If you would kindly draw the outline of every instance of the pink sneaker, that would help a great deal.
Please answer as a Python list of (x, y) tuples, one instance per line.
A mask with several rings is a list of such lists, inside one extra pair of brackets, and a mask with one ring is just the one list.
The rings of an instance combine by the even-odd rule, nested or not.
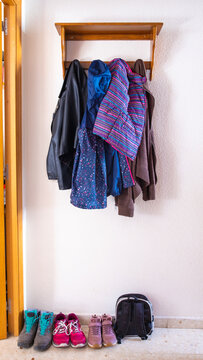
[(103, 345), (106, 347), (113, 346), (117, 344), (117, 339), (112, 327), (112, 317), (109, 315), (104, 314), (103, 316), (102, 314), (102, 331)]
[(62, 313), (59, 313), (55, 318), (54, 323), (53, 338), (52, 342), (55, 347), (67, 347), (71, 344), (69, 344), (70, 340), (68, 332), (68, 325), (66, 316)]
[(88, 339), (88, 343), (89, 347), (96, 349), (101, 348), (102, 346), (101, 326), (101, 317), (96, 315), (93, 315), (90, 320), (89, 325)]
[(73, 313), (72, 313), (68, 315), (67, 319), (68, 323), (68, 327), (70, 336), (71, 346), (75, 348), (82, 347), (84, 347), (86, 344), (86, 338), (81, 328), (78, 317)]

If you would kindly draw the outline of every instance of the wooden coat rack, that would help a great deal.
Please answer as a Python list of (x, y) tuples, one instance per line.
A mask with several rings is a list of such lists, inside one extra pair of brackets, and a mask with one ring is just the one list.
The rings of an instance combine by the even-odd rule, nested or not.
[[(105, 23), (56, 23), (55, 25), (59, 34), (61, 37), (62, 62), (63, 74), (64, 77), (66, 68), (70, 65), (70, 61), (66, 61), (65, 57), (66, 55), (66, 47), (67, 41), (95, 40), (148, 40), (153, 41), (152, 48), (151, 61), (144, 62), (146, 69), (150, 70), (150, 80), (152, 80), (154, 64), (154, 60), (156, 40), (156, 36), (160, 33), (163, 23), (157, 22), (159, 23)], [(89, 61), (80, 61), (81, 65), (86, 69), (88, 69), (91, 62)], [(134, 66), (134, 62), (128, 60), (127, 62), (131, 68)]]

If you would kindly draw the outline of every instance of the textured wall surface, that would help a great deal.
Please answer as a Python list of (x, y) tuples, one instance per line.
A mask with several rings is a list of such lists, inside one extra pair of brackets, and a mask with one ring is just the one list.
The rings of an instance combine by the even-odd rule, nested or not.
[[(116, 298), (121, 294), (127, 292), (140, 292), (146, 294), (152, 301), (156, 315), (165, 316), (201, 316), (203, 312), (203, 274), (202, 261), (203, 257), (202, 232), (202, 184), (203, 124), (201, 104), (203, 95), (201, 78), (203, 58), (202, 47), (203, 2), (200, 0), (188, 1), (147, 0), (143, 2), (135, 0), (122, 1), (106, 0), (96, 2), (92, 0), (81, 1), (61, 0), (23, 0), (23, 150), (24, 246), (25, 306), (56, 311), (75, 312), (80, 314), (109, 312), (113, 314)], [(62, 74), (60, 40), (54, 22), (86, 22), (90, 21), (164, 21), (164, 26), (157, 40), (157, 46), (154, 79), (149, 85), (156, 99), (156, 107), (153, 118), (158, 162), (157, 168), (158, 178), (156, 201), (146, 203), (140, 198), (136, 201), (134, 218), (118, 217), (113, 198), (108, 199), (107, 210), (90, 211), (77, 209), (69, 203), (70, 191), (59, 191), (56, 182), (48, 181), (46, 173), (46, 159), (50, 138), (50, 125), (62, 82)], [(124, 47), (119, 43), (115, 44), (109, 49), (102, 43), (96, 47), (89, 43), (74, 44), (66, 56), (70, 58), (77, 56), (81, 59), (93, 59), (100, 56), (103, 60), (118, 56), (128, 59), (149, 58), (149, 46), (137, 42)]]

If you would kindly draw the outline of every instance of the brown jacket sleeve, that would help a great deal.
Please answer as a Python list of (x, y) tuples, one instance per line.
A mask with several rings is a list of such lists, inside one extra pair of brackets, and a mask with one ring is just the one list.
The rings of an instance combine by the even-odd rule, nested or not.
[[(137, 155), (136, 159), (133, 161), (129, 161), (131, 168), (132, 175), (135, 182), (135, 186), (123, 190), (122, 194), (116, 198), (116, 204), (118, 207), (118, 214), (124, 216), (133, 217), (134, 213), (134, 202), (137, 197), (143, 192), (143, 200), (155, 200), (155, 185), (157, 181), (156, 170), (156, 159), (152, 126), (152, 118), (155, 101), (154, 97), (149, 90), (145, 87), (147, 98), (147, 106), (145, 120), (145, 125), (143, 133), (142, 139)], [(142, 60), (137, 60), (134, 67), (134, 71), (140, 75), (145, 76), (146, 74), (144, 63)]]

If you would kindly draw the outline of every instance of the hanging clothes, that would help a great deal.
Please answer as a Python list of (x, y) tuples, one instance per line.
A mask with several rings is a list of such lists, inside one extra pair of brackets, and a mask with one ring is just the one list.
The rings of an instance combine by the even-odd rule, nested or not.
[(111, 146), (111, 145), (104, 141), (105, 155), (106, 160), (107, 176), (107, 196), (111, 195), (113, 196), (117, 196), (121, 194), (123, 190), (124, 189), (128, 188), (134, 185), (134, 182), (130, 167), (130, 165), (127, 159), (127, 157), (122, 154), (121, 154)]
[(115, 59), (108, 65), (111, 72), (112, 80), (106, 95), (101, 103), (94, 126), (93, 133), (99, 136), (109, 143), (117, 150), (131, 159), (134, 160), (136, 156), (141, 140), (143, 131), (146, 108), (146, 95), (142, 85), (146, 82), (146, 77), (143, 77), (138, 74), (132, 72), (128, 64), (123, 59)]
[(66, 73), (61, 91), (59, 97), (56, 109), (53, 115), (51, 130), (52, 135), (47, 157), (47, 174), (49, 179), (58, 180), (58, 185), (60, 190), (71, 189), (73, 165), (77, 142), (77, 134), (85, 109), (87, 98), (87, 77), (85, 72), (78, 60), (74, 60), (70, 65)]
[[(154, 97), (145, 84), (142, 88), (146, 91), (147, 101), (147, 105), (145, 117), (145, 125), (141, 142), (137, 155), (136, 160), (130, 161), (131, 171), (136, 184), (132, 188), (124, 189), (120, 196), (116, 197), (116, 205), (118, 205), (118, 214), (130, 217), (134, 216), (134, 201), (142, 192), (143, 196), (143, 200), (155, 200), (155, 184), (157, 183), (156, 166), (156, 158), (154, 140), (152, 124), (152, 118), (155, 102)], [(146, 76), (146, 72), (144, 62), (140, 59), (135, 62), (134, 71), (144, 77)]]
[(108, 88), (111, 78), (111, 74), (108, 66), (98, 59), (91, 63), (88, 73), (88, 94), (87, 107), (78, 133), (79, 141), (76, 152), (74, 165), (72, 182), (71, 203), (79, 208), (92, 209), (99, 209), (107, 207), (107, 195), (119, 195), (123, 189), (133, 185), (134, 183), (126, 157), (120, 154), (108, 144), (104, 142), (101, 138), (93, 134), (93, 129), (97, 113), (101, 102)]
[(91, 64), (88, 71), (88, 97), (86, 110), (78, 134), (79, 141), (77, 146), (74, 164), (72, 181), (71, 202), (76, 207), (88, 209), (96, 209), (105, 208), (107, 204), (106, 201), (107, 186), (106, 163), (105, 158), (104, 143), (102, 139), (93, 134), (92, 130), (99, 106), (108, 88), (111, 78), (111, 74), (106, 64), (99, 60), (95, 60)]

